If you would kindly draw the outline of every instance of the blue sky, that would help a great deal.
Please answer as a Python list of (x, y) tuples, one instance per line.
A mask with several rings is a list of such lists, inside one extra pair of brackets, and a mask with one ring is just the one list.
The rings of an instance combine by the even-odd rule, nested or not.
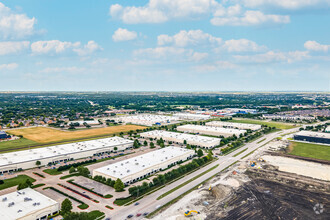
[(330, 91), (330, 0), (178, 0), (120, 1), (100, 0), (96, 1), (58, 0), (54, 1), (34, 0), (0, 0), (0, 71), (1, 83), (0, 91), (172, 91)]

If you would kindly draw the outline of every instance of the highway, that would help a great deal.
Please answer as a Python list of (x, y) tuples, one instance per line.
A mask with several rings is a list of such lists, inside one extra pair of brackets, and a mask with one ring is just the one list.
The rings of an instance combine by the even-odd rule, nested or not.
[[(270, 141), (284, 134), (288, 134), (299, 130), (299, 127), (290, 129), (286, 130), (283, 130), (265, 135), (259, 138), (252, 142), (248, 143), (244, 146), (233, 152), (225, 156), (221, 156), (215, 161), (206, 166), (201, 168), (185, 177), (178, 180), (143, 198), (138, 201), (140, 204), (136, 206), (132, 204), (128, 206), (117, 207), (113, 210), (106, 216), (115, 220), (119, 220), (126, 219), (127, 216), (131, 214), (135, 216), (131, 219), (142, 219), (142, 216), (136, 217), (136, 213), (143, 213), (147, 212), (149, 213), (164, 205), (192, 188), (216, 174), (220, 172), (225, 168), (251, 152), (264, 145)], [(218, 167), (205, 174), (173, 192), (165, 197), (159, 200), (157, 200), (158, 197), (181, 184), (213, 167), (218, 164)], [(236, 157), (233, 156), (244, 149), (248, 149)]]

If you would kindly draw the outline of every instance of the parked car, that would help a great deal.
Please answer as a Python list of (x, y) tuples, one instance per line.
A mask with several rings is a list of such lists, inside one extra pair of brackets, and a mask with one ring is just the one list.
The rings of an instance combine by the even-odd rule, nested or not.
[(146, 212), (142, 215), (145, 216), (146, 216), (150, 213)]
[(126, 217), (128, 218), (132, 218), (134, 216), (131, 214)]
[(136, 206), (140, 204), (141, 203), (137, 202), (134, 204)]
[(141, 213), (137, 213), (136, 216), (138, 217), (142, 215)]

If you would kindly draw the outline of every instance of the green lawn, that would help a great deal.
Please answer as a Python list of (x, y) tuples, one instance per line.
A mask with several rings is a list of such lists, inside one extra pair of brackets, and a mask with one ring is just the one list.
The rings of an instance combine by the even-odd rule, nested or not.
[(46, 169), (42, 171), (50, 175), (58, 175), (63, 173), (61, 171), (57, 171), (57, 169)]
[(307, 143), (295, 142), (291, 142), (291, 144), (289, 148), (289, 154), (294, 155), (305, 157), (308, 157), (317, 159), (326, 160), (330, 161), (330, 146), (322, 145)]
[(290, 124), (278, 122), (268, 122), (259, 120), (245, 119), (234, 119), (232, 120), (227, 121), (229, 122), (246, 123), (251, 124), (255, 124), (266, 125), (270, 127), (274, 127), (278, 129), (288, 129), (296, 127)]
[(21, 138), (16, 140), (4, 141), (0, 142), (0, 150), (11, 151), (11, 147), (12, 148), (26, 147), (31, 145), (32, 146), (39, 143), (36, 142), (25, 138)]
[(23, 183), (28, 179), (30, 179), (31, 182), (35, 182), (36, 180), (26, 175), (18, 175), (18, 176), (13, 178), (7, 179), (4, 180), (4, 184), (1, 184), (0, 186), (0, 190), (1, 190), (11, 187), (18, 185), (21, 183)]
[(121, 206), (133, 200), (134, 200), (134, 198), (130, 196), (129, 197), (123, 198), (118, 198), (114, 201), (114, 205), (115, 204), (119, 206)]

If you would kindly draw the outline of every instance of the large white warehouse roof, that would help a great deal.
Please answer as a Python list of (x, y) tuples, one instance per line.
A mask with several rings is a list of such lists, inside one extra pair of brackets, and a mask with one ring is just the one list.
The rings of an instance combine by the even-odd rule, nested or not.
[(3, 220), (14, 220), (23, 218), (26, 219), (32, 219), (27, 217), (32, 215), (36, 212), (43, 209), (48, 208), (55, 205), (58, 211), (58, 203), (50, 198), (49, 198), (42, 194), (30, 188), (25, 189), (0, 196), (0, 218)]
[(224, 127), (231, 128), (244, 129), (257, 130), (261, 129), (261, 125), (256, 124), (238, 123), (229, 122), (221, 121), (210, 121), (212, 122), (207, 122), (206, 125), (209, 126)]
[(27, 162), (29, 161), (40, 160), (47, 158), (62, 156), (94, 150), (109, 147), (119, 146), (124, 144), (133, 143), (133, 141), (119, 137), (112, 137), (110, 138), (99, 139), (73, 143), (53, 146), (34, 149), (27, 150), (8, 153), (0, 154), (0, 167), (5, 165), (9, 165)]
[(239, 136), (237, 135), (243, 134), (247, 131), (246, 130), (234, 129), (229, 129), (220, 127), (208, 126), (196, 125), (188, 124), (186, 125), (178, 126), (177, 129), (179, 131), (185, 131), (195, 133), (207, 134), (212, 135), (222, 135), (226, 137), (234, 135)]
[(92, 172), (96, 172), (117, 178), (123, 179), (128, 176), (133, 175), (147, 169), (163, 163), (168, 160), (187, 154), (193, 155), (195, 153), (193, 150), (185, 149), (177, 147), (170, 146), (138, 156), (131, 158), (112, 164), (96, 169)]
[(151, 126), (157, 123), (162, 124), (169, 124), (179, 120), (177, 117), (168, 116), (162, 115), (142, 114), (138, 115), (128, 116), (115, 118), (116, 121), (122, 121), (120, 122), (130, 123), (134, 124)]

